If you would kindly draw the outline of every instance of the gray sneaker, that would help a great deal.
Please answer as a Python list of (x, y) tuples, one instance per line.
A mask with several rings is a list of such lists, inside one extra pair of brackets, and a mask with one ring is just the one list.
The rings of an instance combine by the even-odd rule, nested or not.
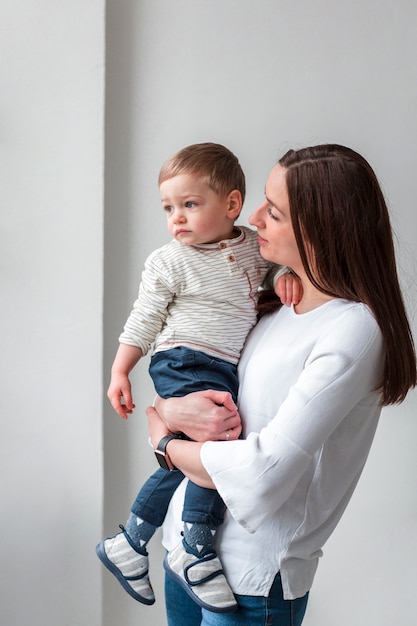
[(96, 552), (102, 562), (116, 577), (125, 590), (136, 600), (145, 604), (150, 605), (154, 604), (155, 600), (154, 594), (149, 580), (148, 571), (148, 556), (138, 553), (132, 544), (123, 526), (119, 526), (124, 531), (111, 538), (107, 538), (97, 545)]
[(170, 577), (177, 581), (194, 601), (200, 606), (210, 611), (218, 613), (230, 613), (237, 610), (238, 605), (225, 577), (221, 563), (215, 552), (211, 552), (198, 557), (185, 551), (182, 540), (172, 551), (168, 552), (164, 560), (164, 567)]

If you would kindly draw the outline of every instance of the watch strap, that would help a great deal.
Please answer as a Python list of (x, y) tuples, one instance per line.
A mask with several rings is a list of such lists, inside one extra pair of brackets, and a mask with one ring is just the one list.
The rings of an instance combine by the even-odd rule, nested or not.
[(170, 434), (163, 437), (159, 442), (157, 446), (154, 451), (159, 464), (163, 468), (167, 470), (175, 469), (167, 453), (166, 448), (169, 442), (174, 439), (182, 439), (186, 438), (181, 432), (176, 434)]

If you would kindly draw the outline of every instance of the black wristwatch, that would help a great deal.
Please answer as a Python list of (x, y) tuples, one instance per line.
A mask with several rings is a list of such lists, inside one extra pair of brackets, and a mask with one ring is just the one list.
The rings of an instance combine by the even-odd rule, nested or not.
[(167, 445), (171, 440), (176, 439), (184, 439), (185, 437), (183, 434), (180, 433), (176, 434), (170, 434), (163, 437), (159, 442), (157, 446), (154, 450), (156, 457), (160, 466), (164, 469), (169, 471), (175, 469), (175, 468), (170, 460), (166, 450)]

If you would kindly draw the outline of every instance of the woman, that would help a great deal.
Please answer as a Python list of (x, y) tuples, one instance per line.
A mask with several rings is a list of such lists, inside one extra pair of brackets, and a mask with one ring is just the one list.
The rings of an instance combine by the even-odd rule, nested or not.
[[(239, 365), (240, 390), (238, 403), (244, 439), (238, 439), (239, 416), (230, 398), (215, 392), (195, 393), (181, 399), (157, 400), (156, 409), (147, 409), (153, 446), (171, 432), (184, 431), (194, 442), (172, 438), (165, 448), (171, 462), (200, 486), (216, 488), (228, 506), (218, 545), (225, 572), (240, 607), (236, 613), (221, 615), (200, 609), (189, 597), (183, 566), (195, 567), (194, 577), (198, 577), (199, 563), (191, 563), (181, 544), (176, 546), (180, 522), (182, 492), (176, 494), (165, 524), (164, 543), (168, 549), (166, 597), (169, 626), (260, 625), (299, 626), (302, 621), (321, 550), (336, 526), (357, 484), (371, 445), (382, 406), (401, 402), (416, 383), (416, 354), (397, 278), (391, 229), (386, 203), (370, 164), (353, 150), (337, 145), (325, 145), (288, 152), (272, 170), (266, 183), (265, 200), (249, 220), (257, 229), (262, 257), (292, 268), (301, 280), (303, 294), (299, 305), (270, 313), (276, 302), (260, 303), (262, 318), (250, 335)], [(198, 414), (207, 416), (207, 429), (198, 429), (192, 416)], [(210, 582), (201, 583), (202, 592)]]

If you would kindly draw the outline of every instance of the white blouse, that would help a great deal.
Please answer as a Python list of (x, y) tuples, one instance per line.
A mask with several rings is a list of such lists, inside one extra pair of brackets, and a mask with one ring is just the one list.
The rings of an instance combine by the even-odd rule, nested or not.
[[(336, 526), (351, 497), (368, 455), (380, 414), (380, 395), (374, 390), (382, 378), (383, 342), (379, 327), (369, 309), (363, 304), (334, 299), (305, 314), (297, 315), (293, 308), (283, 307), (276, 313), (262, 319), (249, 336), (239, 364), (240, 387), (238, 404), (244, 427), (243, 440), (228, 442), (207, 442), (202, 446), (201, 459), (227, 506), (225, 520), (217, 533), (219, 554), (232, 590), (238, 594), (267, 596), (276, 574), (280, 570), (285, 599), (303, 596), (311, 587), (323, 546)], [(181, 527), (181, 513), (184, 484), (173, 497), (164, 526), (164, 544), (169, 550), (179, 541)]]

